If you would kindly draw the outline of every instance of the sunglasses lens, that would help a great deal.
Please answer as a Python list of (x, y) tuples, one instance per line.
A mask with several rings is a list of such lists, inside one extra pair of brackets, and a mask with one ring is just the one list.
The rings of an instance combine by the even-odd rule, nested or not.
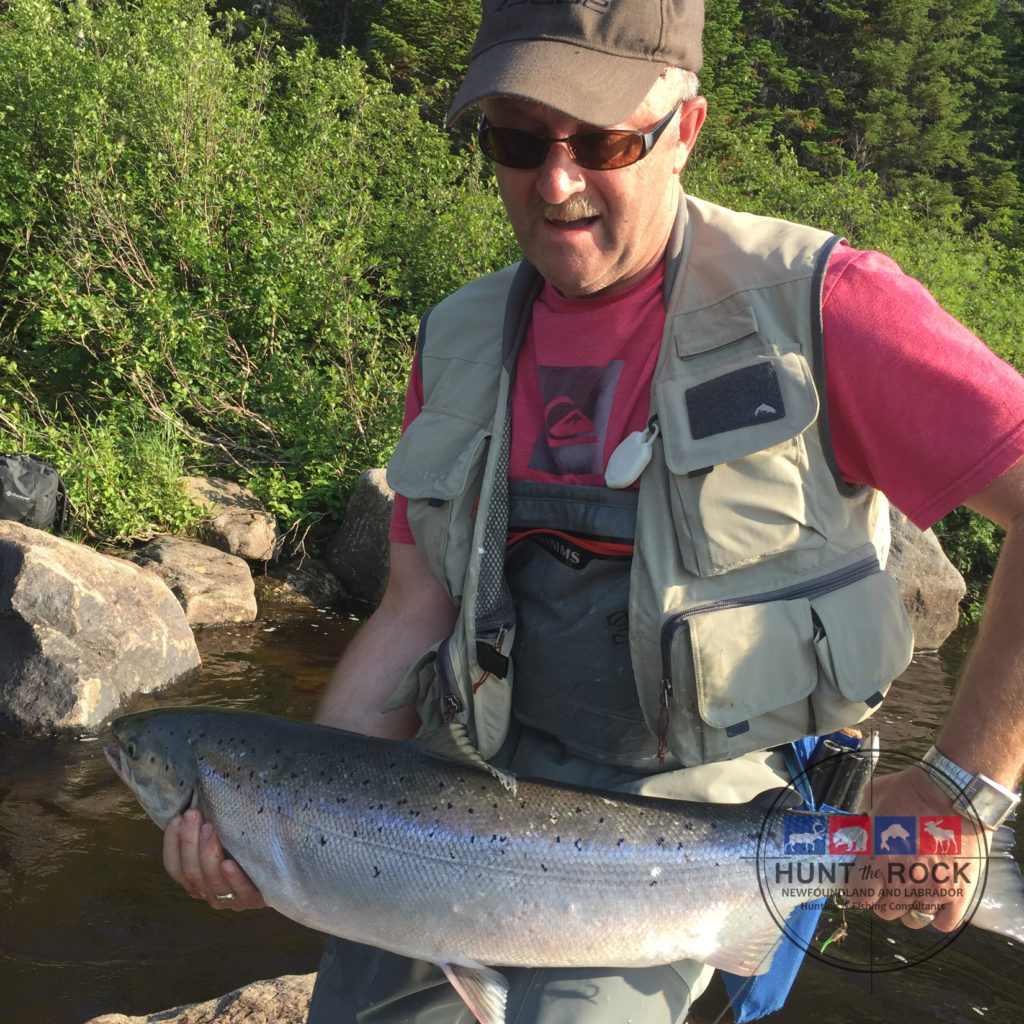
[(547, 140), (537, 135), (511, 128), (485, 125), (480, 129), (479, 136), (481, 147), (486, 155), (496, 163), (509, 167), (520, 169), (530, 169), (538, 167), (543, 163), (548, 149)]
[(609, 131), (581, 133), (571, 138), (571, 145), (577, 163), (584, 168), (599, 170), (617, 169), (637, 162), (643, 154), (644, 144), (643, 136), (637, 132), (608, 130)]
[[(564, 140), (570, 148), (574, 159), (581, 167), (594, 170), (609, 170), (627, 166), (638, 161), (644, 154), (644, 138), (639, 132), (609, 130), (579, 133)], [(479, 131), (480, 144), (484, 153), (497, 164), (518, 169), (535, 169), (545, 161), (549, 147), (549, 140), (532, 133), (512, 128), (484, 124)]]

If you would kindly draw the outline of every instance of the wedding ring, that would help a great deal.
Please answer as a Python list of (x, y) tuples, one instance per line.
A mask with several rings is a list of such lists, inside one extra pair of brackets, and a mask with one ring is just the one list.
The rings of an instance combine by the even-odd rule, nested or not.
[(226, 902), (234, 900), (236, 897), (236, 893), (228, 891), (230, 892), (223, 894), (215, 894), (215, 899)]
[(909, 916), (917, 923), (923, 926), (931, 923), (936, 915), (923, 912), (915, 908), (909, 911)]

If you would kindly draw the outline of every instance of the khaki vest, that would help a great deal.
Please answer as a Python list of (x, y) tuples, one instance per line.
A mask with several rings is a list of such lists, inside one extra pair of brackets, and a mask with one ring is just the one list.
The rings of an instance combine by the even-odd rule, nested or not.
[[(799, 225), (735, 212), (687, 197), (681, 208), (668, 258), (665, 329), (650, 399), (659, 432), (640, 482), (629, 610), (630, 649), (638, 694), (647, 725), (675, 761), (686, 766), (716, 762), (855, 723), (870, 715), (912, 655), (912, 638), (896, 583), (879, 567), (887, 540), (887, 503), (875, 490), (848, 488), (837, 476), (824, 417), (820, 301), (823, 273), (835, 236)], [(485, 565), (504, 552), (488, 540), (487, 518), (507, 500), (499, 473), (506, 408), (516, 350), (541, 283), (532, 268), (520, 264), (470, 283), (427, 314), (420, 340), (425, 406), (400, 439), (388, 469), (389, 485), (409, 498), (409, 523), (423, 557), (461, 607), (454, 634), (419, 660), (392, 699), (391, 706), (415, 702), (427, 734), (451, 733), (470, 756), (493, 757), (507, 732), (515, 668), (508, 659), (515, 624)]]

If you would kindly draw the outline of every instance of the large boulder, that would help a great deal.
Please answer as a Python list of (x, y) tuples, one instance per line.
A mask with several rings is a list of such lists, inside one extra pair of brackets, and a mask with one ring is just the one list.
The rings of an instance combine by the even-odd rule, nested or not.
[(207, 510), (210, 516), (203, 529), (203, 538), (208, 544), (249, 561), (270, 561), (276, 557), (282, 539), (275, 519), (250, 490), (231, 481), (209, 477), (182, 477), (182, 483), (193, 502)]
[(351, 598), (375, 608), (383, 595), (388, 576), (388, 532), (394, 495), (387, 483), (384, 469), (378, 468), (363, 472), (347, 505), (343, 523), (328, 546), (327, 563)]
[(201, 663), (193, 633), (176, 598), (160, 578), (124, 560), (99, 553), (90, 548), (12, 522), (0, 521), (0, 702), (0, 725), (17, 730), (90, 730), (98, 727), (130, 694), (157, 689), (189, 676)]
[(188, 1005), (143, 1016), (128, 1016), (118, 1013), (110, 1013), (94, 1018), (85, 1024), (185, 1024), (305, 1024), (315, 976), (310, 975), (286, 975), (274, 980), (258, 981), (218, 998), (201, 1003)]
[(181, 603), (188, 622), (192, 627), (230, 623), (253, 622), (257, 614), (253, 577), (248, 565), (243, 559), (214, 547), (175, 537), (161, 537), (127, 556), (135, 563), (153, 572), (163, 580)]
[(946, 556), (933, 530), (921, 531), (896, 509), (890, 508), (890, 518), (892, 541), (887, 567), (899, 585), (915, 639), (915, 650), (936, 650), (958, 625), (961, 603), (966, 591), (966, 585), (960, 573)]

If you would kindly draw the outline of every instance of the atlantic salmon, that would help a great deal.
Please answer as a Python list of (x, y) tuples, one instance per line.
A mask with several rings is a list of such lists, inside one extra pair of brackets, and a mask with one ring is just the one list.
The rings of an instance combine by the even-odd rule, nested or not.
[[(793, 859), (793, 839), (820, 836), (820, 818), (793, 819), (804, 811), (770, 814), (765, 801), (739, 805), (684, 802), (595, 791), (525, 780), (514, 783), (423, 750), (413, 742), (395, 742), (259, 714), (192, 707), (143, 712), (116, 720), (105, 755), (160, 828), (188, 808), (197, 807), (273, 909), (313, 929), (439, 964), (481, 1024), (503, 1024), (507, 983), (493, 966), (634, 967), (694, 959), (742, 976), (765, 972), (784, 934), (780, 922), (808, 896), (799, 886), (778, 886), (766, 900), (762, 871)], [(799, 857), (809, 877), (830, 879), (851, 857), (826, 853)], [(995, 929), (1022, 939), (1019, 890), (1011, 927)]]

